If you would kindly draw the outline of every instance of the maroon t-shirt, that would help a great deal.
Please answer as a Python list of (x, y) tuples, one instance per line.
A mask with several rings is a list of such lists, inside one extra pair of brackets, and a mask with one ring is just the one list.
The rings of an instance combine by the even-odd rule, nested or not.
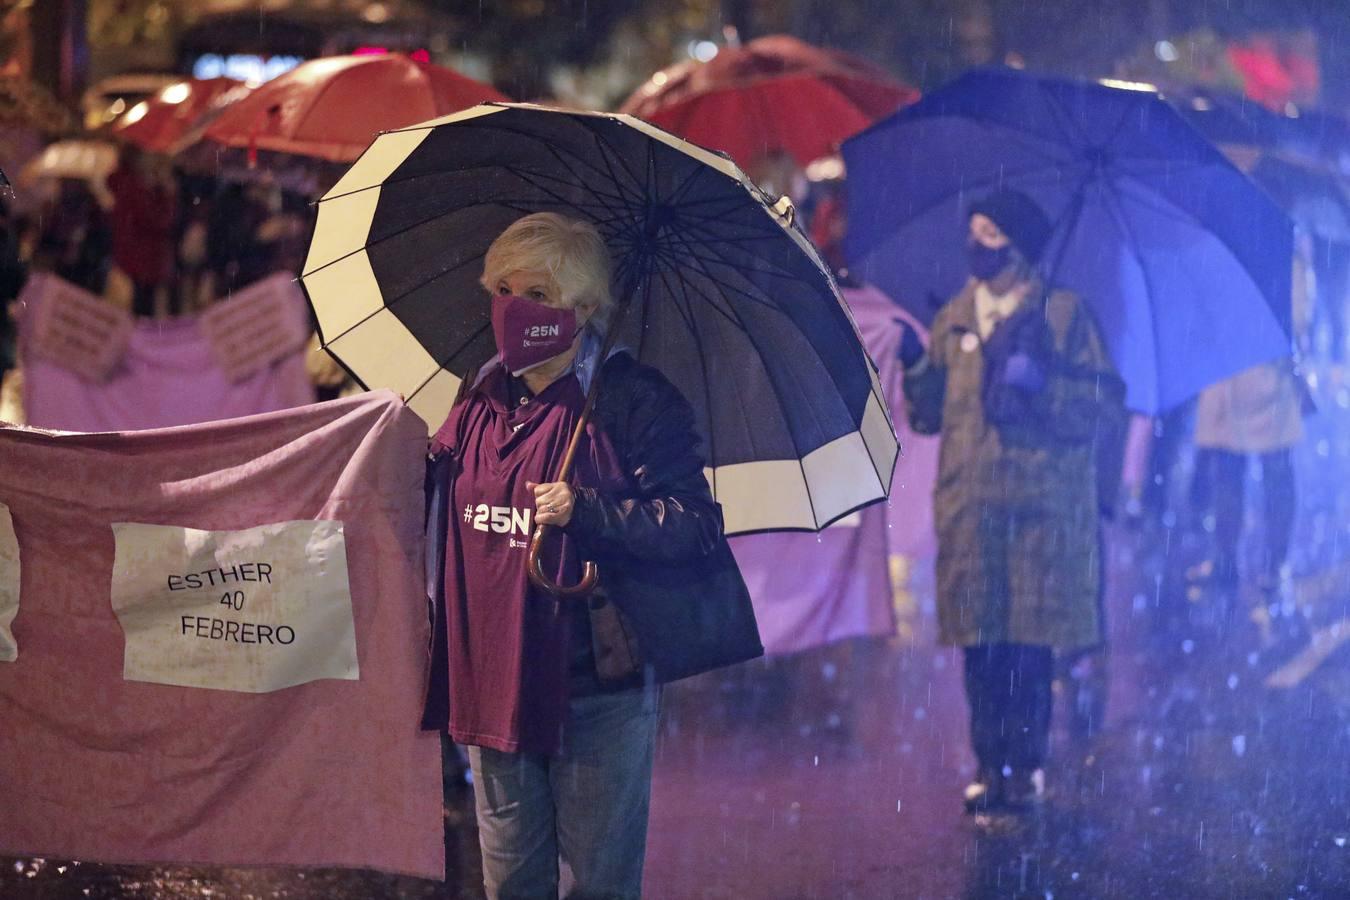
[[(534, 499), (525, 482), (543, 483), (555, 479), (585, 399), (575, 374), (563, 376), (538, 395), (513, 403), (510, 377), (500, 367), (494, 368), (453, 412), (436, 437), (457, 459), (451, 492), (445, 579), (450, 682), (450, 734), (457, 742), (511, 752), (555, 753), (560, 749), (567, 708), (571, 615), (585, 615), (579, 601), (560, 601), (530, 585), (525, 567), (534, 523)], [(617, 485), (619, 468), (608, 442), (592, 423), (578, 453), (572, 484), (610, 490)], [(578, 579), (581, 564), (573, 542), (555, 529), (545, 542), (544, 568), (570, 585)]]

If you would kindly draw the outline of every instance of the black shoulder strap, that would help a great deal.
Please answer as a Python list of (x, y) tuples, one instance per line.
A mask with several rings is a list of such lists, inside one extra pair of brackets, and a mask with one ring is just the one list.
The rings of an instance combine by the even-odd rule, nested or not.
[(481, 365), (473, 367), (470, 371), (468, 371), (462, 379), (452, 405), (457, 405), (464, 400), (477, 382), (483, 368)]

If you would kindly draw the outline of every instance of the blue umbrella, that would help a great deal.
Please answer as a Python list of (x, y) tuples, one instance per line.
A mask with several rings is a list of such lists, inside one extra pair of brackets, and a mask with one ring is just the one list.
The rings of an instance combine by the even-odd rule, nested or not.
[(1288, 354), (1293, 226), (1280, 209), (1155, 93), (1025, 75), (1014, 71), (988, 70), (967, 74), (844, 144), (851, 215), (846, 250), (856, 275), (873, 283), (927, 320), (966, 284), (966, 209), (971, 202), (1004, 186), (1019, 189), (1035, 198), (1055, 222), (1055, 235), (1042, 260), (1048, 282), (1078, 292), (1093, 311), (1127, 387), (1130, 407), (1150, 413), (1170, 408), (1213, 383), (1253, 365)]

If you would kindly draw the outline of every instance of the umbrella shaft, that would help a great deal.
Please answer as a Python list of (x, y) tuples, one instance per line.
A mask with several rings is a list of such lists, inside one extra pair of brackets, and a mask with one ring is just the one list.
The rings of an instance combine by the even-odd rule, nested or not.
[(592, 376), (586, 399), (555, 481), (566, 482), (570, 478), (578, 449), (593, 411), (601, 381), (603, 366), (613, 348), (632, 299), (630, 291), (625, 295), (609, 325)]

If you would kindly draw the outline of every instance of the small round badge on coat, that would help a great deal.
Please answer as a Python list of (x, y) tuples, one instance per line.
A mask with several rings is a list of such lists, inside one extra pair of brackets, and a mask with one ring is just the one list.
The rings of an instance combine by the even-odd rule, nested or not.
[(960, 341), (960, 349), (966, 353), (973, 353), (979, 348), (980, 344), (978, 336), (973, 332), (966, 332), (962, 337)]

